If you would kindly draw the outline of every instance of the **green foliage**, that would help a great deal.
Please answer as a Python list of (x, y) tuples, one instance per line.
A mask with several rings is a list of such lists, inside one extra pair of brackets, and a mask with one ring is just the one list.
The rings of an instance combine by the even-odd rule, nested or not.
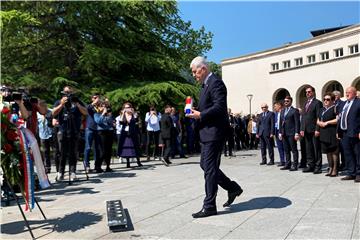
[[(136, 100), (129, 90), (134, 88), (134, 92), (153, 91), (145, 94), (148, 102), (161, 103), (165, 102), (158, 99), (157, 87), (146, 87), (146, 85), (166, 87), (168, 92), (177, 95), (168, 100), (174, 101), (192, 93), (192, 89), (185, 84), (184, 72), (188, 71), (188, 66), (193, 57), (200, 55), (211, 49), (212, 33), (206, 32), (203, 27), (198, 30), (191, 29), (191, 22), (185, 22), (179, 17), (176, 1), (56, 1), (18, 2), (2, 2), (1, 21), (1, 73), (5, 83), (18, 86), (21, 84), (28, 87), (33, 94), (52, 102), (59, 97), (59, 92), (65, 83), (76, 87), (79, 91), (79, 95), (86, 98), (95, 91), (105, 93), (116, 91), (124, 92), (134, 103), (143, 101), (142, 97)], [(111, 98), (112, 101), (123, 99), (123, 98)], [(170, 84), (171, 80), (179, 84)]]
[[(150, 105), (161, 106), (168, 104), (170, 104), (176, 107), (184, 107), (185, 99), (188, 96), (192, 96), (196, 100), (199, 93), (199, 87), (193, 85), (188, 83), (181, 83), (173, 81), (167, 82), (139, 82), (135, 84), (130, 84), (119, 89), (109, 92), (107, 95), (112, 102), (118, 103), (119, 104), (113, 107), (116, 109), (120, 109), (122, 104), (127, 101), (128, 101), (136, 105), (137, 108), (143, 113), (147, 112)], [(158, 110), (163, 111), (159, 106)]]

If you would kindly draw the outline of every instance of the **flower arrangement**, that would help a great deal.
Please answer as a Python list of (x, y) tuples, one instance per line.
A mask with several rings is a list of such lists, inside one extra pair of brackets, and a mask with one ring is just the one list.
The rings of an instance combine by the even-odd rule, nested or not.
[(22, 155), (20, 145), (20, 140), (18, 134), (18, 130), (15, 124), (10, 121), (11, 116), (9, 107), (3, 106), (1, 113), (1, 166), (5, 177), (10, 184), (14, 186), (19, 184), (22, 194), (23, 192), (23, 182), (24, 182), (23, 178), (21, 162)]

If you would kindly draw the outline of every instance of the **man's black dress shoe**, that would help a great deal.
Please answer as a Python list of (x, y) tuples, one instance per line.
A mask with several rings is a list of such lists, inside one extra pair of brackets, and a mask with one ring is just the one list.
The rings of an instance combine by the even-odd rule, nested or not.
[(243, 192), (244, 191), (240, 188), (239, 190), (232, 192), (228, 192), (228, 199), (223, 205), (223, 207), (227, 207), (231, 205), (234, 201), (236, 197), (241, 195)]
[(274, 162), (273, 161), (269, 161), (271, 162), (267, 163), (267, 165), (274, 165)]
[(267, 163), (265, 162), (260, 162), (260, 165), (265, 165)]
[(346, 176), (342, 178), (340, 179), (342, 180), (346, 180), (344, 181), (349, 180), (354, 180), (357, 178), (354, 176)]
[(193, 213), (192, 216), (194, 218), (202, 218), (210, 216), (215, 215), (217, 214), (217, 210), (215, 209), (203, 209), (205, 208), (202, 209), (198, 212), (197, 213)]
[(280, 163), (276, 165), (279, 167), (285, 166), (285, 163)]
[(302, 172), (306, 173), (308, 172), (312, 172), (315, 170), (311, 168), (305, 168)]
[(288, 170), (291, 171), (297, 171), (298, 170), (297, 167), (292, 167)]
[(291, 168), (289, 166), (285, 166), (281, 168), (279, 169), (281, 170), (289, 170)]
[(321, 174), (322, 172), (322, 170), (320, 169), (315, 169), (313, 173), (316, 174)]

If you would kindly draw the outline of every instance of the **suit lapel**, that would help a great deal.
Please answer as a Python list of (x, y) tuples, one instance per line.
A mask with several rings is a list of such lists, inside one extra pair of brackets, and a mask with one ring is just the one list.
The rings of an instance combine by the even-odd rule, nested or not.
[(211, 75), (208, 80), (206, 85), (205, 83), (204, 86), (201, 90), (200, 95), (199, 106), (201, 106), (203, 101), (205, 100), (205, 98), (207, 91), (209, 87), (210, 82), (212, 81), (213, 75)]

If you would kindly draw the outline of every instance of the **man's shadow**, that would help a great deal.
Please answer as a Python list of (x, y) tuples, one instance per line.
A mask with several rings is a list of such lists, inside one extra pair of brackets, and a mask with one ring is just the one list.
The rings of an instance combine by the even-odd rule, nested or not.
[(287, 207), (293, 203), (289, 200), (290, 199), (279, 197), (274, 196), (272, 197), (262, 197), (254, 198), (245, 202), (242, 202), (230, 205), (226, 210), (218, 212), (218, 215), (227, 214), (236, 212), (240, 212), (259, 209), (271, 208), (276, 209), (283, 208)]

